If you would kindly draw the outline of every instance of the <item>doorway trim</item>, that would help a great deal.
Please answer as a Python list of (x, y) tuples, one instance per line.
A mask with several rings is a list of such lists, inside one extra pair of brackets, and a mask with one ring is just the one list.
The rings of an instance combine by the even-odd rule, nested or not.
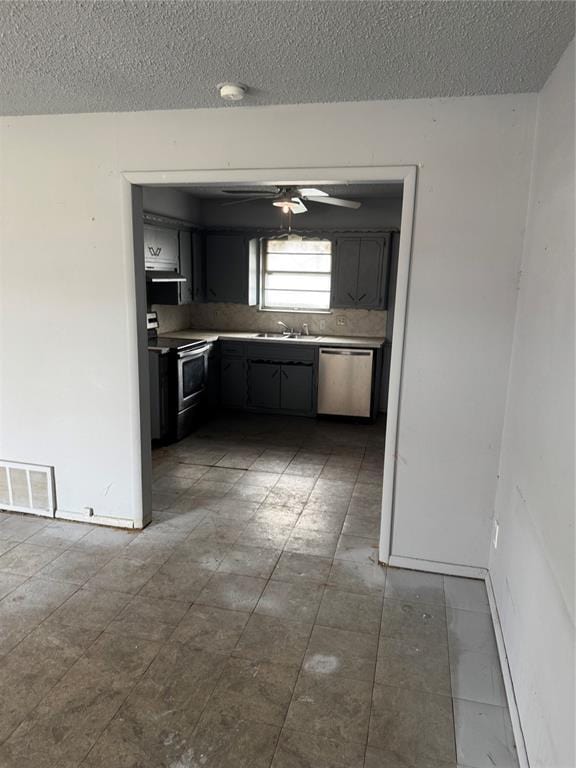
[[(379, 560), (387, 564), (392, 552), (398, 432), (400, 417), (402, 376), (415, 203), (417, 170), (415, 165), (392, 166), (346, 166), (283, 168), (219, 169), (127, 171), (122, 174), (124, 183), (134, 186), (171, 186), (187, 184), (272, 182), (282, 186), (316, 186), (364, 182), (399, 182), (403, 184), (402, 207), (392, 345), (388, 393), (379, 553)], [(151, 498), (145, 487), (151, 469), (150, 428), (150, 408), (147, 370), (148, 366), (144, 336), (135, 329), (138, 342), (141, 463), (139, 474), (143, 524), (151, 517)], [(141, 252), (135, 243), (134, 248), (134, 270), (136, 294), (140, 294), (144, 283), (144, 265), (140, 257)], [(134, 221), (139, 206), (132, 207), (132, 195), (124, 195), (126, 221)]]

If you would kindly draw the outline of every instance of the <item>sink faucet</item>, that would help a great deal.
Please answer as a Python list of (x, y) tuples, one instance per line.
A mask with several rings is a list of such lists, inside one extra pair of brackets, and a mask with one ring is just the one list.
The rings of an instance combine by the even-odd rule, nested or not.
[(278, 321), (277, 324), (281, 326), (285, 329), (284, 333), (292, 333), (294, 332), (287, 324), (282, 321)]
[(309, 334), (309, 328), (308, 323), (303, 323), (302, 328), (302, 334), (306, 336), (310, 335)]

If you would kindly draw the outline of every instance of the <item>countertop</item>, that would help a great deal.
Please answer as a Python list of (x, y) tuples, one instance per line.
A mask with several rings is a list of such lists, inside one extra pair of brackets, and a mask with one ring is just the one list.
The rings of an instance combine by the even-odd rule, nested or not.
[(247, 340), (256, 342), (309, 344), (321, 346), (339, 346), (348, 347), (379, 348), (388, 340), (384, 337), (363, 337), (327, 336), (309, 337), (303, 336), (294, 339), (290, 339), (258, 338), (258, 332), (250, 331), (240, 331), (236, 332), (216, 330), (196, 329), (191, 328), (160, 335), (172, 338), (201, 338), (211, 342), (219, 340)]

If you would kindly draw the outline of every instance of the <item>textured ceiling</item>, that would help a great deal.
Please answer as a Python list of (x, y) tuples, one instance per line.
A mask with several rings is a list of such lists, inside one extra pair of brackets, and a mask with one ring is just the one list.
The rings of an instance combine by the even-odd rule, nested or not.
[(172, 109), (223, 106), (214, 89), (218, 82), (230, 80), (246, 83), (251, 90), (243, 105), (281, 104), (523, 92), (539, 90), (574, 34), (574, 2), (528, 0), (497, 2), (487, 0), (392, 2), (365, 0), (197, 0), (122, 2), (118, 0), (37, 2), (4, 0), (0, 5), (0, 113), (21, 114)]

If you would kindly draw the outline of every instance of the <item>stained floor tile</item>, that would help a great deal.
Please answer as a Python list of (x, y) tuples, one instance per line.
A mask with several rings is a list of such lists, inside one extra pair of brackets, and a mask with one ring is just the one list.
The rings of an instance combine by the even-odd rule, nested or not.
[(296, 665), (301, 663), (305, 653), (311, 631), (310, 625), (263, 615), (253, 614), (250, 618), (234, 650), (234, 655), (245, 658)]
[(379, 633), (382, 601), (380, 596), (372, 594), (357, 594), (327, 587), (324, 593), (317, 618), (317, 623), (324, 626), (376, 635)]
[(259, 578), (219, 572), (213, 575), (198, 597), (196, 602), (201, 605), (209, 605), (231, 610), (251, 612), (255, 607), (266, 585), (266, 580)]
[(517, 768), (518, 762), (509, 715), (507, 708), (470, 701), (455, 699), (454, 708), (458, 761), (471, 768)]
[(243, 546), (245, 545), (236, 545), (231, 548), (219, 566), (219, 571), (242, 575), (254, 576), (264, 578), (268, 578), (274, 569), (280, 555), (280, 551), (271, 549)]
[(314, 622), (324, 590), (322, 585), (299, 582), (290, 582), (270, 581), (261, 596), (255, 609), (255, 613), (302, 622)]
[(446, 618), (444, 606), (438, 605), (430, 605), (390, 599), (385, 599), (382, 620), (382, 633), (387, 636), (447, 643)]
[(286, 727), (292, 729), (311, 733), (333, 739), (362, 744), (366, 742), (370, 712), (370, 702), (373, 683), (354, 679), (313, 674), (303, 672), (298, 681), (286, 719)]
[(325, 584), (329, 576), (332, 564), (331, 558), (322, 558), (317, 556), (288, 552), (283, 552), (272, 574), (272, 579), (280, 581)]
[(245, 719), (272, 725), (282, 726), (288, 709), (298, 674), (298, 665), (292, 666), (239, 658), (233, 658), (228, 660), (219, 683), (209, 699), (205, 712), (216, 716), (225, 715), (233, 719)]
[(16, 546), (0, 556), (0, 570), (5, 572), (23, 576), (31, 576), (35, 574), (44, 566), (56, 558), (60, 553), (60, 549), (34, 545), (26, 542)]
[(446, 605), (451, 608), (484, 612), (489, 614), (489, 607), (488, 598), (485, 585), (482, 581), (464, 578), (444, 576), (444, 588), (446, 599)]
[(207, 712), (202, 718), (192, 736), (192, 745), (186, 755), (189, 765), (194, 765), (194, 761), (203, 768), (269, 768), (278, 738), (279, 728), (271, 725), (232, 718), (225, 715), (215, 716)]
[(443, 579), (441, 575), (401, 569), (390, 568), (387, 575), (386, 597), (415, 603), (420, 602), (433, 605), (443, 605), (445, 601), (443, 583)]
[(171, 639), (194, 647), (221, 652), (233, 650), (237, 643), (248, 620), (248, 614), (237, 611), (232, 611), (210, 606), (193, 605), (179, 624)]
[(0, 765), (7, 768), (427, 768), (456, 768), (456, 756), (468, 768), (517, 767), (485, 588), (482, 582), (384, 567), (377, 564), (384, 440), (383, 421), (371, 426), (233, 413), (209, 423), (184, 441), (154, 451), (153, 521), (143, 533), (0, 513)]
[(403, 637), (391, 637), (381, 636), (376, 675), (376, 681), (381, 684), (404, 688), (421, 690), (427, 692), (451, 696), (451, 684), (448, 649), (445, 643), (438, 643)]
[(315, 626), (312, 633), (303, 665), (303, 671), (328, 677), (337, 676), (372, 682), (374, 674), (377, 651), (377, 640), (375, 636), (356, 633), (327, 627)]
[(364, 745), (341, 741), (336, 741), (314, 734), (284, 728), (281, 733), (272, 764), (272, 768), (363, 768), (364, 762)]
[(454, 726), (451, 697), (423, 693), (422, 691), (397, 688), (378, 684), (374, 686), (372, 710), (370, 724), (369, 744), (397, 754), (410, 765), (418, 766), (420, 760), (429, 759), (448, 762), (455, 760)]

